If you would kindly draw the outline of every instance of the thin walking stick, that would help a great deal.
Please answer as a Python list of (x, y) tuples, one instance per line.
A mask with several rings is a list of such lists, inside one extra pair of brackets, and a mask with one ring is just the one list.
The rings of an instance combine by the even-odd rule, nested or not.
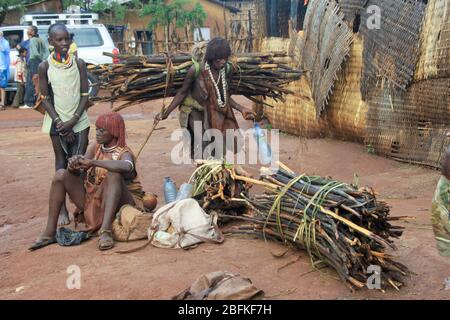
[[(174, 73), (173, 64), (168, 54), (167, 59), (167, 71), (166, 80), (165, 91), (161, 110), (159, 114), (162, 115), (164, 114), (166, 107), (165, 103), (168, 89), (172, 84)], [(159, 117), (155, 116), (154, 121), (152, 127), (147, 135), (147, 136), (140, 148), (136, 156), (136, 159), (138, 159), (142, 151), (149, 140), (153, 132), (156, 128), (158, 124), (160, 121)]]

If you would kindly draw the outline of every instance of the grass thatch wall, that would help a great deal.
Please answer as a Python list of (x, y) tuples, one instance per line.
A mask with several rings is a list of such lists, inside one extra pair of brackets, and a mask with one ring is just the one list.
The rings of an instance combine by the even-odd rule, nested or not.
[[(357, 37), (351, 47), (350, 57), (344, 65), (343, 69), (339, 73), (329, 103), (323, 116), (317, 121), (315, 105), (312, 98), (311, 88), (306, 76), (303, 76), (301, 80), (290, 84), (287, 88), (297, 93), (294, 95), (288, 95), (285, 102), (269, 100), (265, 102), (274, 106), (274, 108), (264, 107), (264, 112), (273, 127), (289, 133), (306, 137), (332, 136), (362, 142), (365, 136), (365, 121), (368, 108), (366, 103), (362, 101), (359, 87), (362, 65), (362, 40)], [(271, 38), (264, 39), (260, 51), (289, 51), (294, 58), (292, 64), (297, 65), (302, 53), (302, 32), (295, 37), (291, 37), (291, 39)]]
[(450, 1), (446, 0), (429, 0), (426, 12), (420, 40), (420, 55), (415, 74), (415, 80), (422, 80), (432, 78), (441, 78), (450, 77)]
[[(285, 103), (281, 101), (277, 102), (272, 99), (267, 99), (265, 102), (273, 106), (273, 108), (264, 106), (264, 114), (269, 120), (273, 127), (288, 133), (305, 137), (319, 137), (323, 131), (323, 121), (316, 121), (316, 111), (309, 83), (304, 75), (300, 80), (290, 84), (287, 88), (296, 93), (296, 95), (287, 95)], [(291, 44), (291, 39), (275, 38), (265, 38), (262, 42), (260, 50), (264, 52), (275, 51), (284, 51), (288, 52)], [(298, 65), (294, 58), (291, 63), (293, 65)]]
[[(354, 35), (349, 57), (338, 74), (329, 103), (319, 120), (316, 120), (316, 111), (310, 84), (307, 76), (288, 87), (297, 94), (287, 96), (285, 102), (266, 101), (275, 108), (263, 107), (265, 114), (274, 127), (286, 132), (305, 137), (329, 136), (366, 143), (374, 152), (403, 161), (431, 166), (438, 168), (447, 143), (446, 133), (450, 128), (450, 2), (446, 0), (430, 0), (426, 9), (424, 21), (420, 36), (421, 44), (417, 54), (417, 65), (412, 82), (404, 91), (392, 87), (388, 80), (378, 80), (368, 85), (367, 98), (363, 101), (361, 93), (363, 71), (365, 64), (363, 49), (367, 42), (358, 34)], [(259, 51), (288, 51), (292, 58), (292, 66), (301, 66), (305, 47), (303, 33), (291, 34), (290, 39), (265, 38)]]
[(377, 153), (383, 154), (396, 159), (435, 167), (439, 167), (440, 163), (447, 141), (445, 134), (450, 123), (450, 101), (447, 90), (450, 86), (450, 79), (432, 79), (413, 83), (406, 93), (390, 90), (385, 86), (381, 85), (374, 90), (369, 97), (369, 111), (367, 117), (367, 138), (366, 143), (372, 145)]
[(335, 84), (332, 95), (326, 110), (325, 117), (329, 134), (335, 137), (355, 141), (363, 142), (366, 131), (366, 117), (368, 109), (367, 103), (362, 100), (359, 84), (361, 79), (362, 71), (362, 60), (363, 43), (360, 37), (355, 37), (351, 46), (350, 56), (345, 63), (343, 68), (338, 75), (338, 80)]

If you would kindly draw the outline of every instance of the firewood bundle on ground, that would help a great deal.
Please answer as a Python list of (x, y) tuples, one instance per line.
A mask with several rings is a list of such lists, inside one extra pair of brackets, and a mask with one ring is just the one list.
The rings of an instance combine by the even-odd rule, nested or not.
[[(194, 63), (190, 55), (184, 54), (170, 57), (159, 55), (149, 57), (141, 56), (120, 56), (122, 63), (91, 66), (89, 70), (98, 77), (100, 88), (110, 91), (110, 96), (96, 97), (93, 101), (101, 101), (124, 102), (113, 109), (117, 111), (132, 105), (150, 100), (173, 96), (181, 86), (189, 69)], [(302, 72), (288, 66), (289, 57), (283, 52), (273, 53), (252, 53), (237, 55), (231, 59), (233, 74), (230, 90), (231, 94), (243, 95), (255, 102), (257, 96), (268, 97), (283, 101), (283, 94), (295, 94), (283, 87), (290, 82), (300, 79)]]
[(251, 185), (241, 180), (237, 180), (232, 177), (237, 176), (249, 176), (247, 172), (239, 166), (229, 165), (220, 160), (197, 160), (198, 167), (191, 176), (190, 181), (193, 185), (193, 196), (205, 210), (214, 210), (223, 212), (227, 211), (235, 213), (240, 212), (244, 209), (247, 210), (246, 200), (242, 199), (242, 195), (248, 195)]
[(232, 234), (245, 234), (282, 242), (307, 251), (314, 266), (325, 265), (333, 268), (345, 284), (351, 289), (365, 287), (368, 279), (379, 267), (381, 278), (381, 291), (390, 286), (398, 290), (403, 283), (404, 277), (411, 274), (407, 267), (396, 261), (386, 252), (387, 248), (396, 249), (392, 239), (402, 236), (402, 227), (391, 225), (391, 221), (406, 219), (406, 217), (391, 217), (389, 213), (390, 209), (385, 202), (377, 200), (373, 191), (369, 189), (358, 189), (353, 186), (326, 178), (296, 174), (284, 166), (274, 174), (269, 170), (262, 175), (261, 180), (254, 180), (247, 177), (233, 176), (234, 179), (264, 186), (267, 191), (263, 194), (250, 197), (242, 195), (253, 210), (253, 214), (228, 218), (246, 221), (246, 225), (232, 226), (225, 233)]

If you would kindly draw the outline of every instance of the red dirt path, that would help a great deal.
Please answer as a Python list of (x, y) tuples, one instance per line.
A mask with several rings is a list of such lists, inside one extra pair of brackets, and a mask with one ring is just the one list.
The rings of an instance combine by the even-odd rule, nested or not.
[[(378, 156), (367, 154), (363, 145), (327, 139), (307, 140), (287, 135), (281, 135), (281, 160), (296, 171), (331, 176), (336, 179), (351, 182), (355, 172), (359, 175), (361, 185), (372, 186), (392, 207), (392, 215), (411, 215), (417, 219), (403, 224), (407, 229), (398, 244), (397, 258), (417, 274), (408, 279), (405, 287), (398, 292), (392, 290), (385, 293), (363, 289), (353, 294), (338, 280), (336, 274), (328, 269), (313, 273), (306, 252), (289, 252), (284, 258), (274, 258), (270, 252), (281, 253), (285, 247), (272, 243), (242, 238), (229, 238), (221, 245), (203, 244), (191, 251), (158, 249), (150, 246), (139, 252), (126, 255), (115, 254), (114, 250), (134, 247), (144, 242), (118, 243), (113, 251), (98, 252), (95, 238), (77, 247), (63, 247), (53, 245), (31, 253), (27, 249), (43, 229), (45, 224), (49, 186), (54, 169), (52, 148), (48, 137), (40, 132), (41, 116), (32, 110), (9, 110), (0, 112), (0, 159), (2, 166), (0, 180), (0, 299), (166, 299), (179, 292), (204, 273), (220, 270), (238, 272), (250, 278), (257, 287), (264, 290), (267, 296), (279, 299), (450, 299), (450, 291), (443, 290), (443, 280), (450, 276), (450, 259), (441, 258), (437, 253), (430, 223), (430, 203), (439, 175), (436, 171), (398, 163)], [(138, 167), (145, 189), (156, 193), (162, 202), (162, 181), (165, 176), (171, 176), (178, 185), (186, 181), (195, 168), (185, 165), (174, 165), (170, 160), (170, 151), (175, 142), (170, 142), (170, 133), (179, 125), (175, 114), (160, 125), (166, 129), (155, 131), (139, 160)], [(150, 126), (154, 115), (160, 109), (160, 102), (154, 102), (145, 106), (135, 106), (124, 111), (130, 147), (137, 150)], [(66, 289), (67, 269), (71, 264), (81, 267), (81, 290)], [(107, 103), (92, 107), (90, 111), (91, 120), (108, 109)], [(238, 117), (243, 126), (250, 125)], [(285, 268), (278, 269), (295, 260)]]

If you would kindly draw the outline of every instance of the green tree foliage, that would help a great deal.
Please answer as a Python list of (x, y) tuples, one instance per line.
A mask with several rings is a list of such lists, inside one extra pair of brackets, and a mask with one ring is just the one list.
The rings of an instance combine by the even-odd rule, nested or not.
[(73, 5), (78, 6), (87, 10), (88, 8), (89, 10), (89, 4), (93, 1), (81, 0), (63, 0), (63, 6), (65, 9)]
[(141, 11), (141, 16), (146, 16), (148, 15), (152, 17), (151, 21), (149, 23), (148, 28), (153, 29), (158, 26), (162, 26), (166, 27), (171, 25), (177, 17), (182, 17), (185, 11), (184, 6), (190, 2), (190, 0), (174, 0), (173, 2), (166, 4), (164, 0), (154, 0), (145, 5), (144, 5)]
[(111, 1), (102, 0), (98, 0), (91, 6), (90, 10), (101, 15), (109, 14), (110, 17), (112, 21), (116, 22), (120, 22), (121, 21), (125, 18), (125, 14), (126, 10), (125, 6), (120, 4), (115, 0)]
[(179, 41), (176, 34), (176, 28), (185, 28), (187, 36), (187, 30), (188, 26), (198, 27), (202, 26), (207, 16), (206, 12), (200, 3), (196, 3), (192, 10), (187, 10), (185, 6), (193, 2), (189, 0), (175, 0), (169, 3), (163, 0), (151, 0), (149, 3), (143, 6), (141, 12), (140, 16), (151, 16), (151, 20), (148, 25), (148, 30), (154, 30), (157, 26), (164, 27), (166, 44), (167, 50), (169, 50), (169, 37), (171, 37), (173, 42)]
[(192, 11), (188, 12), (188, 23), (191, 23), (194, 27), (198, 27), (198, 28), (203, 26), (205, 21), (207, 17), (207, 14), (203, 7), (200, 3), (196, 3)]

